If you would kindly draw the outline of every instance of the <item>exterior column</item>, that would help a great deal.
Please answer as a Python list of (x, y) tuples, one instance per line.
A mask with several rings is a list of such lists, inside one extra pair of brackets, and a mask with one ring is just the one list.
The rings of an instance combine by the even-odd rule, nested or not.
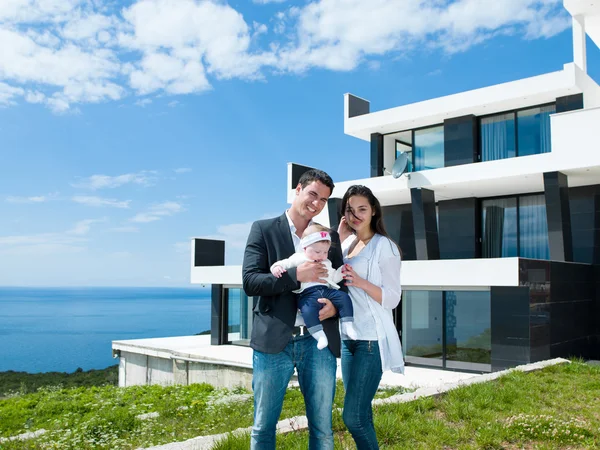
[[(211, 287), (211, 345), (222, 345), (227, 343), (228, 321), (227, 301), (223, 298), (224, 294), (224, 289), (222, 284), (213, 284)], [(224, 266), (225, 262), (225, 241), (206, 239), (193, 239), (193, 246), (194, 251), (193, 258), (194, 267), (203, 266)]]
[(412, 211), (414, 228), (416, 254), (417, 260), (431, 260), (440, 259), (440, 255), (437, 223), (435, 199), (435, 195), (433, 191), (421, 188), (411, 188)]
[(586, 49), (586, 35), (584, 23), (585, 18), (580, 15), (572, 17), (573, 46), (573, 51), (574, 63), (585, 73), (587, 72)]
[(228, 303), (224, 297), (224, 290), (223, 285), (217, 284), (213, 284), (211, 287), (211, 345), (223, 345), (227, 343), (228, 319)]
[(544, 186), (548, 227), (548, 234), (550, 254), (550, 259), (554, 261), (573, 261), (573, 248), (571, 230), (571, 220), (567, 176), (560, 172), (549, 172), (544, 174)]
[(342, 199), (338, 198), (329, 198), (327, 204), (328, 213), (329, 217), (329, 227), (334, 230), (337, 231), (341, 218), (341, 205)]
[(372, 133), (371, 136), (371, 154), (370, 158), (371, 164), (371, 177), (378, 177), (384, 175), (383, 153), (383, 135), (379, 133)]

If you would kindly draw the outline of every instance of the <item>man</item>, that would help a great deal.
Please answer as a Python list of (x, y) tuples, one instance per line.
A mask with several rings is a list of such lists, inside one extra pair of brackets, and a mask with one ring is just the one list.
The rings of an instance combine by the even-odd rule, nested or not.
[[(250, 345), (254, 350), (253, 360), (254, 420), (251, 436), (251, 450), (274, 450), (276, 426), (281, 412), (287, 385), (296, 366), (301, 390), (304, 396), (309, 427), (309, 450), (333, 450), (332, 407), (335, 390), (336, 357), (340, 357), (340, 338), (335, 307), (326, 299), (318, 299), (324, 304), (319, 316), (329, 342), (328, 348), (317, 350), (317, 343), (304, 328), (302, 319), (298, 312), (295, 294), (291, 291), (299, 289), (301, 282), (313, 282), (328, 275), (325, 266), (319, 262), (306, 262), (296, 268), (288, 269), (279, 279), (270, 273), (270, 266), (277, 261), (287, 258), (300, 249), (300, 237), (313, 218), (321, 212), (333, 190), (334, 185), (330, 176), (321, 170), (309, 170), (302, 175), (296, 188), (296, 194), (289, 210), (279, 217), (255, 222), (252, 226), (245, 251), (243, 266), (243, 287), (247, 295), (258, 297), (254, 310), (253, 328)], [(333, 244), (328, 254), (333, 267), (337, 268), (343, 264), (338, 233), (331, 232)]]

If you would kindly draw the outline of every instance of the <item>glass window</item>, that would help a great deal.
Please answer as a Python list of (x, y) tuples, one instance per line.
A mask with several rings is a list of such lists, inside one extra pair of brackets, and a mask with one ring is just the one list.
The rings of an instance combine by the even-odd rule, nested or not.
[(515, 117), (514, 113), (508, 113), (482, 118), (480, 122), (481, 150), (481, 157), (482, 161), (486, 161), (497, 160), (516, 156), (515, 133)]
[(550, 115), (555, 112), (555, 105), (539, 107), (517, 112), (518, 146), (518, 156), (524, 156), (551, 152)]
[(414, 169), (417, 171), (444, 167), (444, 133), (443, 126), (433, 127), (414, 131)]
[(491, 371), (491, 312), (490, 291), (445, 291), (446, 313), (446, 368)]
[(245, 344), (250, 338), (252, 323), (252, 310), (250, 302), (251, 300), (241, 288), (228, 288), (225, 292), (228, 304), (228, 341), (238, 344)]
[(483, 216), (482, 225), (482, 257), (488, 258), (507, 257), (511, 257), (518, 256), (517, 229), (517, 206), (516, 197), (508, 198), (486, 200), (482, 202), (482, 212)]
[(545, 199), (544, 195), (532, 195), (519, 197), (519, 233), (520, 255), (521, 257), (537, 259), (549, 259), (549, 245)]
[(443, 361), (442, 335), (443, 331), (442, 298), (443, 291), (405, 291), (402, 304), (403, 314), (402, 343), (406, 361), (418, 364), (424, 364), (432, 366), (442, 367)]

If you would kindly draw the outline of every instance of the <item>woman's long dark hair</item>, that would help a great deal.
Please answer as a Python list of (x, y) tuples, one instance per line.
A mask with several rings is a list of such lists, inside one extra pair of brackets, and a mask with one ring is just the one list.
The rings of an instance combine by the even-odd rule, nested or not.
[(368, 187), (361, 185), (351, 185), (344, 195), (341, 205), (341, 211), (342, 215), (345, 215), (348, 201), (351, 197), (358, 196), (365, 197), (368, 201), (375, 214), (372, 218), (370, 224), (371, 231), (377, 233), (386, 237), (396, 244), (396, 245), (402, 257), (402, 251), (398, 244), (390, 237), (385, 228), (383, 217), (382, 209), (379, 201)]

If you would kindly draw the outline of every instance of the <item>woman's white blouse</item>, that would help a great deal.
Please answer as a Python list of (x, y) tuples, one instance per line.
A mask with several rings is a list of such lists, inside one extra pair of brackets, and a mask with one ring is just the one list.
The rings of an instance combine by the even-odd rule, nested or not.
[[(381, 288), (382, 292), (382, 303), (380, 304), (371, 298), (364, 290), (349, 286), (349, 293), (353, 303), (355, 326), (359, 340), (377, 340), (379, 344), (383, 371), (390, 370), (403, 373), (404, 369), (404, 361), (399, 337), (392, 316), (392, 310), (399, 305), (401, 297), (401, 285), (400, 280), (401, 258), (396, 244), (388, 238), (376, 233), (371, 240), (359, 254), (352, 258), (348, 258), (348, 251), (355, 238), (353, 234), (342, 243), (344, 262), (350, 264), (360, 277)], [(343, 340), (348, 338), (342, 335)]]

